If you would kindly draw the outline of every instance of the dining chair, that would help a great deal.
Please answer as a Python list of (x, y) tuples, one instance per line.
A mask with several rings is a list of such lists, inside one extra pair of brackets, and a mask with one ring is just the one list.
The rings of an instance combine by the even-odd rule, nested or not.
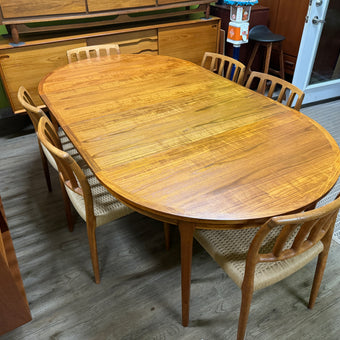
[(228, 56), (216, 53), (210, 52), (205, 52), (202, 61), (201, 66), (210, 70), (210, 71), (215, 72), (220, 75), (237, 83), (243, 85), (243, 80), (246, 68), (244, 64)]
[[(20, 103), (26, 111), (31, 121), (36, 132), (38, 127), (38, 123), (41, 117), (46, 116), (44, 112), (34, 104), (33, 100), (28, 91), (22, 86), (18, 89), (17, 97)], [(40, 154), (42, 162), (46, 183), (49, 191), (51, 192), (52, 190), (51, 182), (46, 155), (44, 153), (40, 143), (38, 142)]]
[[(19, 101), (26, 111), (32, 123), (36, 133), (37, 133), (39, 120), (43, 117), (48, 118), (44, 111), (35, 105), (33, 100), (31, 96), (24, 86), (20, 86), (17, 95)], [(51, 192), (52, 188), (49, 170), (48, 163), (57, 171), (58, 171), (57, 165), (54, 159), (50, 153), (38, 140), (38, 144), (43, 168), (46, 182), (49, 191)], [(62, 149), (70, 154), (74, 157), (80, 162), (82, 159), (78, 152), (74, 146), (70, 141), (61, 128), (59, 128), (58, 131), (59, 142)], [(74, 226), (73, 221), (70, 202), (64, 187), (63, 183), (60, 182), (62, 191), (64, 202), (66, 218), (67, 218), (68, 229), (72, 232)]]
[(196, 229), (194, 237), (237, 285), (242, 290), (242, 299), (239, 320), (237, 340), (244, 339), (253, 292), (266, 287), (282, 280), (297, 271), (318, 256), (316, 269), (308, 307), (313, 309), (323, 275), (332, 238), (335, 223), (340, 207), (340, 193), (335, 200), (325, 206), (295, 214), (273, 217), (261, 226), (254, 228), (230, 230), (210, 230)]
[(120, 54), (120, 49), (118, 44), (113, 43), (111, 44), (106, 44), (90, 46), (86, 46), (72, 49), (67, 51), (67, 53), (68, 63), (69, 63), (83, 59), (88, 59), (92, 57), (97, 57), (109, 55), (114, 53), (116, 54)]
[(43, 146), (48, 150), (53, 157), (57, 165), (59, 176), (64, 186), (70, 200), (78, 213), (86, 223), (87, 231), (93, 270), (96, 284), (100, 282), (100, 277), (98, 260), (96, 236), (95, 232), (97, 227), (127, 215), (133, 212), (132, 210), (119, 201), (106, 190), (100, 183), (89, 168), (85, 166), (81, 168), (78, 163), (74, 160), (70, 154), (62, 150), (60, 145), (58, 136), (54, 127), (50, 121), (43, 116), (38, 123), (38, 137)]
[[(262, 94), (266, 94), (267, 97), (274, 99), (277, 95), (277, 101), (281, 103), (284, 102), (286, 106), (292, 107), (296, 110), (300, 110), (302, 102), (304, 98), (304, 92), (289, 82), (275, 76), (264, 73), (253, 71), (250, 75), (245, 85), (245, 87), (253, 89), (255, 84), (255, 91)], [(286, 95), (287, 90), (290, 93), (288, 99), (286, 99), (287, 93)], [(270, 84), (269, 89), (266, 93), (267, 85)], [(296, 96), (296, 102), (294, 106), (293, 105)], [(258, 81), (257, 87), (255, 81)]]

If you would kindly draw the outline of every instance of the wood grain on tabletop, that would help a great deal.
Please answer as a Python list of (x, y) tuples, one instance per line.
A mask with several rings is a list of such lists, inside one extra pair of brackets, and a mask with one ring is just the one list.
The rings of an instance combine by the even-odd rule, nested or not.
[(340, 155), (338, 146), (326, 130), (304, 115), (186, 61), (163, 56), (121, 55), (99, 60), (90, 60), (66, 66), (51, 73), (40, 84), (39, 90), (45, 102), (97, 176), (112, 192), (129, 204), (166, 216), (176, 216), (181, 219), (210, 220), (216, 222), (261, 218), (292, 211), (313, 202), (326, 194), (335, 183), (340, 171)]

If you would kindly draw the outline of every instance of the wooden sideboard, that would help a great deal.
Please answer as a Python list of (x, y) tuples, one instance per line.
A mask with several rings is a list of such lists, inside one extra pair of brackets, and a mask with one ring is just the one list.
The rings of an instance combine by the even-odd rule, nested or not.
[(0, 196), (0, 336), (3, 334), (28, 322), (32, 319), (19, 269), (10, 233), (8, 227), (1, 199)]
[[(7, 96), (11, 105), (13, 112), (20, 113), (24, 112), (17, 99), (18, 88), (22, 85), (28, 89), (37, 105), (44, 106), (37, 92), (38, 82), (47, 74), (53, 70), (67, 63), (66, 51), (73, 48), (114, 42), (119, 44), (122, 53), (146, 53), (167, 55), (184, 59), (200, 64), (205, 51), (219, 51), (220, 19), (215, 17), (206, 18), (210, 7), (208, 1), (191, 1), (187, 2), (170, 0), (158, 0), (156, 5), (156, 1), (149, 1), (151, 6), (142, 8), (144, 10), (152, 8), (175, 7), (186, 5), (181, 11), (154, 13), (143, 12), (141, 17), (128, 15), (129, 20), (119, 21), (120, 15), (108, 21), (97, 21), (78, 24), (69, 24), (61, 26), (42, 27), (36, 27), (21, 31), (19, 44), (13, 44), (13, 39), (0, 38), (0, 75)], [(146, 5), (145, 1), (134, 0), (128, 1), (106, 1), (96, 2), (87, 0), (87, 5), (92, 4), (98, 6), (120, 6)], [(15, 14), (12, 3), (27, 3), (27, 0), (0, 0), (0, 4), (4, 14), (4, 8), (8, 8), (5, 12), (8, 17)], [(43, 18), (42, 14), (50, 13), (42, 11), (38, 17), (22, 17), (12, 23), (36, 21)], [(121, 14), (133, 10), (136, 14), (140, 14), (141, 8), (126, 9), (119, 10)], [(30, 12), (37, 6), (33, 5), (23, 12), (29, 15), (38, 15), (37, 12)], [(63, 1), (65, 5), (60, 11), (66, 10), (68, 2), (74, 4), (86, 1)], [(41, 0), (33, 3), (47, 4), (51, 2), (45, 0)], [(65, 14), (53, 15), (54, 20), (65, 16)], [(56, 0), (52, 2), (58, 4), (62, 1)], [(193, 4), (200, 5), (196, 8)], [(84, 16), (91, 15), (87, 12)], [(50, 5), (56, 11), (56, 7)], [(104, 13), (112, 13), (112, 10)]]
[[(35, 31), (28, 24), (46, 22), (53, 22), (57, 26), (60, 20), (102, 18), (115, 16), (113, 18), (106, 20), (107, 24), (145, 20), (172, 16), (176, 16), (177, 9), (184, 5), (188, 13), (189, 12), (205, 11), (205, 17), (209, 18), (210, 0), (187, 1), (179, 0), (105, 0), (101, 1), (93, 0), (37, 0), (33, 1), (27, 0), (0, 0), (0, 23), (7, 26), (15, 43), (19, 42), (19, 32)], [(92, 22), (91, 26), (102, 25), (103, 23), (98, 23)], [(63, 24), (54, 29), (66, 29)], [(50, 25), (42, 29), (49, 30), (53, 29)], [(142, 15), (137, 15), (141, 13), (145, 13)], [(150, 13), (148, 17), (145, 14)]]

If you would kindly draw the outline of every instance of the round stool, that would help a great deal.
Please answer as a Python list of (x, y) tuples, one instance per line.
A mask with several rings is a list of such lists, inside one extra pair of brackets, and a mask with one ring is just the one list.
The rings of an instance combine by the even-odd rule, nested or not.
[(284, 36), (277, 34), (273, 34), (267, 26), (263, 25), (259, 25), (252, 28), (249, 33), (249, 39), (255, 42), (255, 45), (251, 55), (245, 73), (247, 77), (251, 72), (251, 67), (254, 61), (257, 52), (260, 46), (266, 47), (266, 56), (264, 68), (263, 73), (268, 73), (269, 69), (272, 47), (273, 43), (279, 43), (280, 54), (279, 59), (280, 69), (276, 70), (270, 69), (271, 72), (278, 75), (284, 80), (284, 64), (283, 55), (282, 42), (285, 38)]

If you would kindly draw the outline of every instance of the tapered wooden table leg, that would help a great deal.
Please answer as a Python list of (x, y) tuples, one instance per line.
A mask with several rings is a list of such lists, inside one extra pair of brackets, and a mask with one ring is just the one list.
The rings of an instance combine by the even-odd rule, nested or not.
[(183, 222), (179, 224), (179, 228), (181, 241), (181, 278), (182, 300), (182, 324), (184, 327), (188, 326), (189, 320), (190, 298), (191, 272), (192, 257), (193, 235), (195, 227), (192, 223)]

